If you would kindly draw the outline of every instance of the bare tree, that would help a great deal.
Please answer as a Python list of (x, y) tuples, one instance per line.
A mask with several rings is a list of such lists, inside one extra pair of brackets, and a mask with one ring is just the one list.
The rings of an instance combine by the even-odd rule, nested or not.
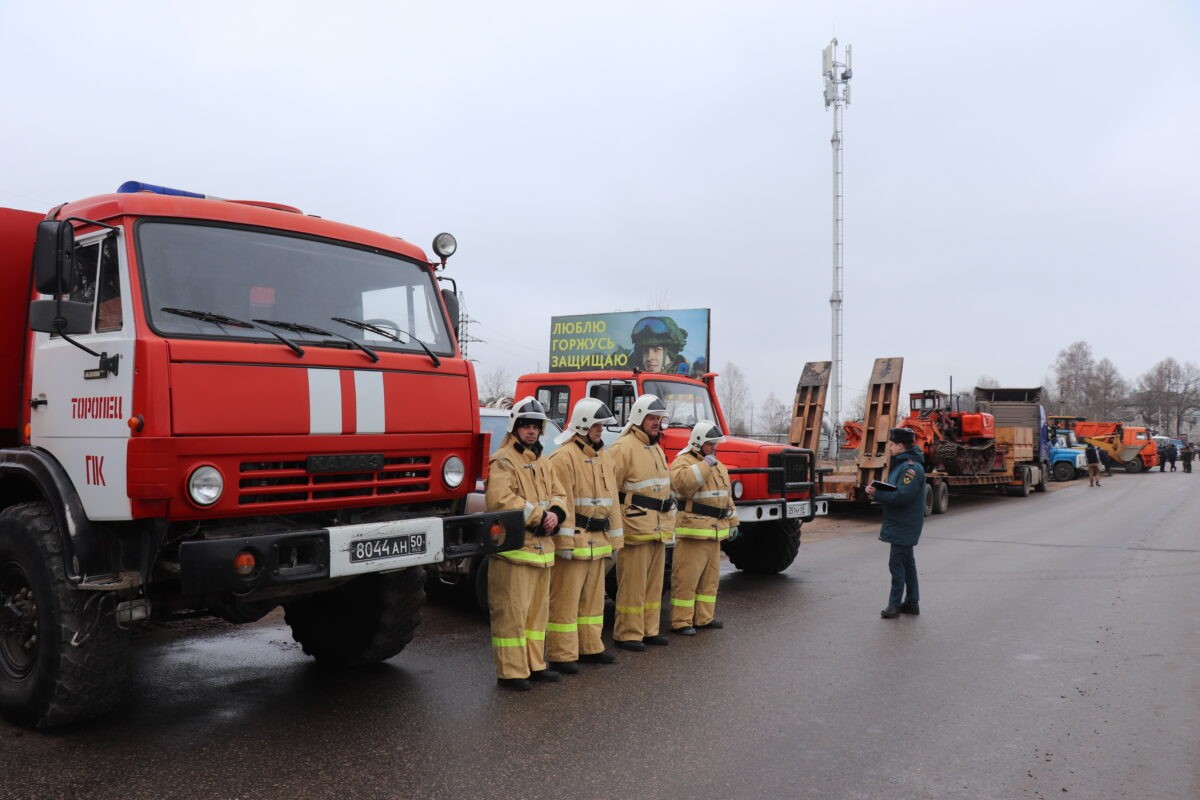
[(1000, 388), (1001, 386), (1000, 382), (995, 378), (989, 375), (981, 375), (977, 380), (976, 387), (981, 388)]
[(755, 422), (755, 435), (775, 441), (786, 441), (787, 437), (790, 432), (793, 412), (792, 404), (781, 400), (772, 392), (767, 397), (762, 404)]
[(1093, 419), (1106, 420), (1122, 420), (1130, 415), (1125, 407), (1127, 403), (1130, 389), (1127, 381), (1122, 377), (1114, 364), (1109, 359), (1105, 358), (1096, 363), (1088, 387), (1089, 402), (1086, 408), (1086, 415)]
[(747, 435), (750, 431), (753, 414), (753, 400), (744, 376), (740, 369), (731, 362), (727, 362), (717, 382), (718, 398), (724, 411), (725, 417), (730, 429), (730, 434)]
[(1148, 421), (1157, 422), (1159, 429), (1167, 435), (1178, 435), (1200, 408), (1200, 368), (1191, 363), (1181, 364), (1172, 357), (1157, 363), (1145, 374), (1139, 378), (1137, 388), (1132, 398)]
[(497, 367), (487, 371), (479, 378), (478, 385), (479, 400), (480, 404), (486, 406), (496, 404), (505, 399), (512, 399), (512, 392), (515, 385), (515, 381), (507, 370), (502, 367)]
[(1090, 345), (1084, 341), (1077, 341), (1059, 353), (1054, 365), (1055, 383), (1059, 406), (1057, 410), (1058, 414), (1080, 414), (1088, 405), (1088, 389), (1094, 378), (1095, 364)]

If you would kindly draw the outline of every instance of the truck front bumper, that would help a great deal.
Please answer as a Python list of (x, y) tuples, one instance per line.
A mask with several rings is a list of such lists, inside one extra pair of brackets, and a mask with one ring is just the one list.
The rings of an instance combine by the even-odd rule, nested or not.
[(823, 495), (811, 500), (778, 500), (738, 503), (736, 507), (738, 524), (787, 519), (797, 519), (803, 522), (810, 522), (817, 516), (827, 515), (829, 508), (829, 497)]
[[(204, 594), (247, 591), (281, 585), (391, 571), (519, 548), (524, 542), (524, 514), (521, 510), (442, 517), (424, 517), (229, 538), (187, 541), (180, 545), (180, 578), (184, 594)], [(254, 565), (247, 570), (247, 561)]]

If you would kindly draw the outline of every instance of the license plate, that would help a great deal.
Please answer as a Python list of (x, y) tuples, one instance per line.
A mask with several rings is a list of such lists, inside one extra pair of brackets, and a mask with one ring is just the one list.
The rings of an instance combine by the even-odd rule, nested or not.
[(413, 533), (382, 538), (358, 540), (350, 543), (350, 562), (365, 562), (389, 558), (425, 553), (427, 548), (427, 536), (423, 533)]
[(806, 517), (810, 515), (810, 502), (806, 501), (787, 502), (786, 513), (787, 518)]

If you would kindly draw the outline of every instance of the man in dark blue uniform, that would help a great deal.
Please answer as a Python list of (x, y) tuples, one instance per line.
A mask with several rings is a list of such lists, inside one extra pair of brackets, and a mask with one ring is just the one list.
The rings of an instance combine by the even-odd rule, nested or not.
[(891, 589), (887, 607), (881, 611), (881, 617), (891, 619), (905, 613), (915, 615), (919, 614), (919, 591), (917, 571), (913, 552), (922, 531), (924, 518), (925, 476), (923, 455), (915, 445), (915, 432), (907, 428), (895, 428), (890, 431), (887, 450), (890, 457), (889, 476), (887, 482), (895, 489), (887, 489), (868, 486), (865, 491), (872, 498), (884, 506), (880, 540), (891, 544), (889, 564), (891, 576)]

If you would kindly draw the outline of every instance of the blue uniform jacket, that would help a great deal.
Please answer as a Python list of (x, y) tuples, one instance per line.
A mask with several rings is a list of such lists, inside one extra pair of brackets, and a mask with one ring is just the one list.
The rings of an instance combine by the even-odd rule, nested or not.
[(925, 472), (923, 466), (923, 458), (919, 449), (914, 446), (892, 458), (891, 468), (887, 482), (897, 487), (895, 491), (877, 491), (873, 498), (884, 506), (880, 540), (891, 544), (913, 546), (917, 544), (923, 527), (924, 513)]

